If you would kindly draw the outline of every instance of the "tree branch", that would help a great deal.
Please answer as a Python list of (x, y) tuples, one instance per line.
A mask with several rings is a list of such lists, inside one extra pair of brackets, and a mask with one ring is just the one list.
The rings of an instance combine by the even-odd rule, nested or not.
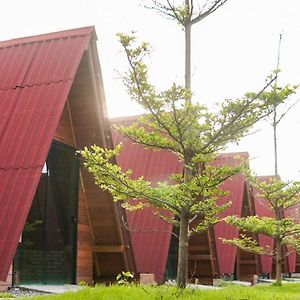
[(152, 232), (159, 232), (166, 233), (170, 234), (170, 233), (178, 239), (180, 237), (172, 231), (171, 232), (167, 230), (163, 230), (159, 228), (145, 228), (143, 229), (131, 228), (128, 226), (128, 222), (125, 222), (123, 215), (122, 218), (122, 223), (125, 229), (131, 232), (141, 233)]
[(142, 101), (142, 102), (146, 107), (158, 124), (164, 129), (165, 129), (167, 134), (176, 142), (180, 144), (180, 139), (179, 141), (177, 137), (175, 137), (168, 127), (162, 120), (159, 116), (159, 112), (158, 111), (154, 111), (153, 107), (151, 106), (145, 98), (143, 94), (137, 74), (136, 69), (132, 62), (130, 54), (126, 46), (123, 45), (129, 63), (133, 73), (134, 79), (134, 84), (135, 84), (138, 91), (138, 96)]
[(217, 0), (215, 1), (214, 1), (211, 7), (207, 10), (203, 12), (201, 10), (198, 15), (198, 16), (191, 20), (191, 24), (193, 25), (193, 24), (197, 23), (205, 18), (222, 6), (229, 0)]
[[(229, 131), (230, 129), (235, 123), (237, 121), (243, 116), (243, 114), (247, 112), (247, 110), (251, 103), (252, 103), (259, 98), (266, 89), (276, 80), (277, 76), (275, 76), (275, 77), (271, 79), (265, 87), (260, 91), (249, 101), (244, 106), (239, 114), (234, 115), (230, 121), (219, 128), (209, 140), (208, 142), (201, 147), (199, 153), (203, 152), (204, 151), (216, 141), (220, 136), (224, 136), (224, 132), (226, 135), (226, 131)], [(258, 120), (255, 120), (255, 122), (265, 117), (266, 117), (267, 113), (262, 115), (261, 115)]]

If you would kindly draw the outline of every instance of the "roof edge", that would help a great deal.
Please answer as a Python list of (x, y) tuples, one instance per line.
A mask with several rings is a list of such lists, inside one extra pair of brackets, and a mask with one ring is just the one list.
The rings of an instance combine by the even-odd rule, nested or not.
[(243, 157), (243, 158), (247, 157), (247, 158), (249, 157), (249, 153), (247, 151), (244, 151), (240, 152), (227, 152), (221, 153), (218, 155), (224, 158), (236, 158)]
[(144, 116), (147, 114), (138, 114), (140, 115), (125, 116), (113, 117), (109, 117), (109, 121), (111, 124), (118, 123), (124, 123), (138, 121), (139, 118)]
[(58, 39), (66, 37), (79, 36), (83, 36), (91, 34), (94, 35), (96, 40), (97, 40), (97, 38), (94, 26), (90, 26), (86, 27), (83, 27), (79, 28), (71, 29), (43, 34), (17, 38), (4, 41), (0, 41), (0, 48), (3, 48), (17, 45), (22, 44), (34, 43), (34, 42), (50, 40), (54, 39)]

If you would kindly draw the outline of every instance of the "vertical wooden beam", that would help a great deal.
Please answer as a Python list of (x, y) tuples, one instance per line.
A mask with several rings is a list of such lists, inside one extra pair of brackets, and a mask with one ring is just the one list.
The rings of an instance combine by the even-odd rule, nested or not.
[(218, 264), (216, 247), (215, 242), (215, 238), (214, 231), (212, 226), (210, 226), (207, 232), (208, 240), (210, 255), (211, 258), (210, 261), (212, 273), (213, 278), (218, 275), (219, 275), (219, 269)]

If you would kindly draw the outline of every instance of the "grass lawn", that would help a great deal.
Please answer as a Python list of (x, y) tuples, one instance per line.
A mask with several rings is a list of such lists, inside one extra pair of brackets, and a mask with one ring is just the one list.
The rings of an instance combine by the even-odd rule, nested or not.
[(4, 292), (0, 292), (0, 299), (7, 298), (11, 298), (11, 295), (8, 293)]
[(123, 299), (154, 300), (182, 299), (213, 300), (274, 300), (300, 300), (300, 284), (288, 283), (281, 287), (279, 287), (268, 285), (259, 285), (254, 287), (232, 286), (228, 286), (222, 289), (216, 290), (192, 290), (188, 289), (181, 291), (173, 287), (164, 286), (152, 287), (147, 286), (143, 287), (139, 286), (118, 286), (116, 285), (107, 287), (103, 286), (99, 286), (94, 288), (87, 287), (75, 293), (71, 292), (55, 295), (29, 297), (21, 299), (48, 300), (69, 300), (73, 299), (84, 300), (88, 299), (119, 300)]

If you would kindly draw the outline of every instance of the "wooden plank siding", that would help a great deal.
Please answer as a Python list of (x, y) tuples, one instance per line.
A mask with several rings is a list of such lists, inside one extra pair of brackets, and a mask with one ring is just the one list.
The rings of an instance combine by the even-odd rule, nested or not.
[[(95, 280), (113, 281), (118, 273), (124, 270), (135, 271), (135, 267), (131, 247), (131, 241), (124, 237), (130, 233), (124, 233), (121, 222), (121, 215), (126, 216), (119, 204), (114, 203), (109, 193), (102, 191), (99, 187), (95, 185), (93, 176), (81, 165), (80, 172), (80, 177), (78, 203), (77, 259), (76, 272), (76, 282), (84, 281), (90, 284)], [(78, 149), (95, 144), (105, 147), (111, 146), (107, 140), (110, 140), (110, 136), (107, 117), (100, 110), (105, 111), (102, 101), (97, 100), (98, 97), (104, 97), (102, 87), (97, 92), (94, 86), (96, 83), (91, 79), (102, 75), (96, 70), (90, 58), (92, 50), (86, 51), (82, 59), (71, 89), (59, 123), (55, 134), (54, 139)], [(98, 72), (96, 75), (92, 72)]]
[(91, 230), (87, 214), (87, 210), (81, 185), (79, 185), (78, 210), (78, 221), (77, 246), (77, 255), (76, 278), (76, 282), (78, 283), (83, 281), (89, 284), (93, 284), (93, 253), (92, 251), (93, 241), (91, 233)]
[(214, 232), (211, 229), (210, 231), (196, 234), (191, 237), (189, 243), (189, 277), (192, 281), (196, 281), (203, 284), (212, 284), (212, 280), (218, 275), (218, 267), (217, 263), (216, 252), (212, 243), (213, 237), (210, 235)]
[(54, 139), (64, 144), (66, 144), (70, 146), (75, 147), (75, 143), (73, 137), (70, 120), (70, 116), (68, 108), (68, 101), (67, 103), (64, 107), (61, 117), (54, 136), (53, 139)]
[[(238, 280), (252, 281), (254, 275), (260, 275), (262, 271), (261, 263), (261, 259), (260, 255), (253, 253), (247, 252), (237, 248), (236, 267), (236, 276)], [(242, 207), (242, 211), (241, 216), (244, 217), (248, 216), (255, 215), (255, 211), (253, 195), (250, 191), (250, 186), (245, 181)], [(240, 232), (255, 240), (258, 240), (258, 235), (250, 232)]]

